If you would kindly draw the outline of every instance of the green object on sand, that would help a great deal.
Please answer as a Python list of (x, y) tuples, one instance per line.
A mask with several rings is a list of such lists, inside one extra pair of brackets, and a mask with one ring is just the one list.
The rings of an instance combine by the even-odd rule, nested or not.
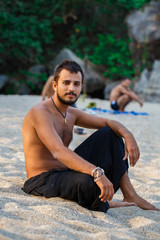
[(98, 105), (94, 102), (90, 102), (86, 107), (87, 108), (96, 108), (97, 106)]

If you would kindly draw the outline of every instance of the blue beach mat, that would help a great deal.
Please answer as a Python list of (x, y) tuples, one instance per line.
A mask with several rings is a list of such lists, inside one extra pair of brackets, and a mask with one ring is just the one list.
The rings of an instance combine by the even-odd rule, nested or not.
[(93, 111), (102, 112), (103, 113), (118, 114), (129, 115), (129, 114), (137, 116), (137, 115), (141, 115), (148, 116), (149, 114), (145, 112), (139, 112), (131, 111), (127, 111), (121, 112), (117, 110), (110, 110), (98, 108), (91, 107), (93, 108), (87, 108), (90, 109)]

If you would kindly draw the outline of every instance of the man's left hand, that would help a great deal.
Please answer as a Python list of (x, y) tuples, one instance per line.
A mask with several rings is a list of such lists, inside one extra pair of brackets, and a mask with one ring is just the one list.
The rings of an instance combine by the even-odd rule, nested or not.
[(131, 166), (135, 166), (135, 165), (138, 160), (140, 156), (140, 152), (138, 146), (134, 137), (131, 133), (130, 135), (125, 138), (125, 155), (123, 159), (124, 160), (126, 160), (129, 155), (129, 161)]

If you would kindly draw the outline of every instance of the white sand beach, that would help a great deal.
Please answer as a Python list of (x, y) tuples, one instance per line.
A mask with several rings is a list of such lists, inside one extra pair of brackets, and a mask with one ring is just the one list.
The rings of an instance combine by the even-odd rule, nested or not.
[[(25, 194), (21, 189), (26, 178), (25, 165), (22, 142), (22, 123), (25, 115), (32, 106), (41, 101), (41, 97), (39, 96), (0, 95), (0, 239), (3, 240), (9, 239), (24, 240), (34, 239), (39, 240), (57, 239), (72, 240), (115, 240), (119, 239), (124, 240), (160, 239), (160, 212), (152, 211), (145, 211), (136, 207), (127, 207), (111, 209), (106, 213), (91, 211), (79, 206), (77, 203), (59, 198), (53, 198), (47, 199), (40, 197), (36, 197)], [(126, 109), (127, 111), (148, 112), (149, 116), (138, 115), (114, 114), (104, 113), (100, 111), (96, 113), (108, 118), (118, 120), (128, 128), (134, 135), (140, 148), (141, 156), (136, 166), (129, 168), (129, 175), (136, 190), (141, 196), (160, 209), (160, 104), (145, 102), (143, 108), (133, 101)], [(108, 101), (104, 100), (87, 98), (84, 102), (80, 99), (77, 104), (78, 108), (82, 109), (90, 102), (96, 102), (98, 107), (104, 109), (110, 109)], [(74, 134), (71, 146), (72, 150), (94, 131), (85, 129), (83, 135)], [(122, 195), (120, 190), (114, 195), (114, 200), (121, 201)]]

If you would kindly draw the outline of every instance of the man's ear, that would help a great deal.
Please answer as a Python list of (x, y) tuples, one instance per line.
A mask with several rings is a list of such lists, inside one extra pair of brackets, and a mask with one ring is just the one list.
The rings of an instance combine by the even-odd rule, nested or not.
[(52, 81), (52, 86), (54, 91), (56, 91), (57, 86), (57, 82), (56, 81)]

